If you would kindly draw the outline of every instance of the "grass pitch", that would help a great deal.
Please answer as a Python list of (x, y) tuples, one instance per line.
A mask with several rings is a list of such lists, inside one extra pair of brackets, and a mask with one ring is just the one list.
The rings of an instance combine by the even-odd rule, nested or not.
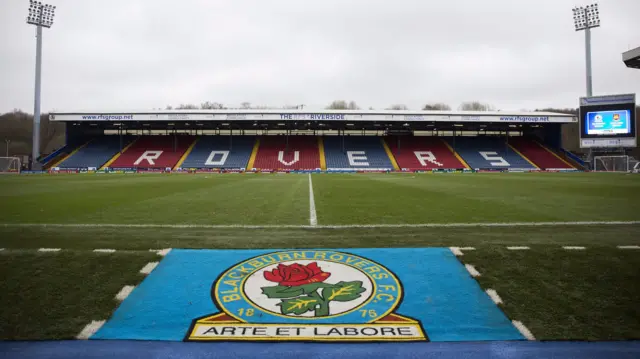
[[(474, 264), (483, 275), (478, 279), (483, 288), (494, 288), (503, 298), (506, 315), (527, 325), (538, 339), (640, 339), (640, 314), (636, 306), (640, 293), (640, 250), (617, 250), (616, 245), (640, 245), (640, 225), (590, 225), (421, 228), (401, 225), (433, 223), (552, 222), (591, 221), (640, 221), (640, 176), (615, 174), (551, 173), (497, 174), (326, 174), (312, 175), (318, 225), (365, 225), (361, 228), (318, 229), (301, 227), (309, 225), (310, 209), (308, 175), (73, 175), (0, 177), (0, 249), (0, 268), (5, 279), (0, 283), (0, 339), (72, 338), (91, 320), (106, 319), (117, 304), (113, 297), (123, 286), (143, 279), (137, 271), (154, 256), (147, 251), (151, 248), (326, 248), (375, 247), (472, 246), (477, 250), (466, 252), (461, 261)], [(210, 225), (265, 225), (277, 228), (217, 228)], [(504, 246), (530, 245), (531, 250), (519, 252), (507, 251)], [(93, 248), (112, 248), (118, 251), (110, 255), (91, 253)], [(36, 253), (39, 247), (60, 247), (61, 253)], [(586, 251), (572, 252), (560, 248), (564, 245), (587, 246)], [(397, 228), (365, 228), (381, 224), (402, 226)], [(149, 227), (130, 227), (141, 224)]]

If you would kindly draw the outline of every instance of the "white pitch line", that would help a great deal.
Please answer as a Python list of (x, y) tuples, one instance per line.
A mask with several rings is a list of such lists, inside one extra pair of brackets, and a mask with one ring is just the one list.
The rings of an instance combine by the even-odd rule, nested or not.
[(459, 247), (460, 250), (464, 251), (471, 250), (475, 250), (475, 247)]
[(459, 247), (449, 247), (452, 253), (456, 256), (463, 256), (463, 252), (461, 251)]
[(584, 250), (587, 248), (583, 246), (563, 246), (563, 249), (568, 250)]
[(467, 264), (465, 264), (465, 267), (469, 273), (472, 277), (478, 277), (481, 275), (476, 269), (473, 265)]
[(567, 226), (596, 225), (639, 225), (640, 221), (578, 221), (574, 222), (505, 222), (451, 223), (395, 224), (357, 224), (335, 225), (249, 225), (237, 224), (217, 225), (195, 224), (128, 224), (100, 223), (72, 224), (52, 223), (48, 224), (36, 223), (18, 223), (0, 224), (0, 227), (40, 227), (63, 228), (146, 228), (169, 229), (355, 229), (360, 228), (364, 229), (387, 228), (462, 228), (469, 227), (473, 228), (484, 227), (524, 227)]
[(160, 262), (148, 262), (140, 271), (140, 273), (147, 275), (151, 273), (151, 271), (153, 271), (158, 264)]
[(0, 248), (0, 251), (4, 251), (4, 248)]
[(113, 253), (117, 251), (114, 249), (94, 249), (93, 252), (100, 253)]
[(149, 249), (150, 252), (153, 252), (160, 256), (166, 256), (171, 250), (171, 248), (167, 248), (159, 250), (155, 249)]
[(83, 329), (76, 337), (78, 339), (84, 340), (88, 339), (99, 330), (106, 321), (104, 320), (100, 320), (102, 321), (93, 321), (86, 325)]
[(507, 246), (507, 249), (510, 250), (528, 250), (531, 248), (527, 246)]
[(620, 245), (622, 246), (617, 246), (617, 248), (622, 249), (640, 249), (640, 246), (636, 245)]
[(316, 212), (314, 196), (313, 189), (311, 174), (309, 172), (308, 176), (309, 182), (309, 203), (310, 207), (309, 214), (309, 222), (310, 226), (315, 227), (317, 226), (317, 216)]
[(535, 340), (535, 338), (531, 332), (529, 330), (523, 323), (519, 321), (513, 320), (512, 323), (520, 332), (527, 340)]
[(61, 250), (61, 248), (39, 248), (38, 251), (41, 252), (57, 252)]
[(117, 294), (115, 297), (116, 300), (122, 301), (127, 298), (130, 293), (134, 290), (135, 286), (129, 285), (125, 285)]
[(503, 302), (501, 298), (494, 289), (487, 289), (486, 292), (495, 304), (502, 304)]

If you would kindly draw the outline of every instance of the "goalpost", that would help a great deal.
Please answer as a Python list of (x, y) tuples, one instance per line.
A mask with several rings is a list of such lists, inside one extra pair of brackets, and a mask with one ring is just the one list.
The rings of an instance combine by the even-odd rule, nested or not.
[(21, 163), (19, 158), (17, 157), (0, 157), (0, 173), (20, 173), (21, 167)]
[(611, 156), (596, 156), (593, 158), (594, 164), (594, 172), (628, 172), (633, 169), (630, 166), (630, 157), (626, 155), (613, 155)]

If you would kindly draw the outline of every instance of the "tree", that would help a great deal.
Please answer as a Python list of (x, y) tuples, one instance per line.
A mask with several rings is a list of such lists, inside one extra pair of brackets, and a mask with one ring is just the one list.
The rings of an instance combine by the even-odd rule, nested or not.
[(251, 103), (246, 101), (241, 103), (241, 108), (244, 109), (250, 109), (251, 107)]
[(214, 102), (205, 101), (207, 102), (202, 103), (200, 106), (201, 109), (226, 109), (227, 107), (220, 103)]
[(198, 109), (198, 106), (197, 106), (193, 104), (181, 104), (176, 107), (176, 110), (189, 109)]
[(387, 110), (399, 110), (397, 111), (403, 110), (407, 110), (409, 109), (406, 105), (402, 104), (393, 104), (395, 105), (391, 105)]
[(491, 111), (495, 110), (495, 107), (489, 104), (478, 102), (480, 101), (472, 101), (470, 102), (464, 102), (459, 106), (459, 110), (468, 111)]
[(344, 100), (336, 100), (326, 107), (326, 109), (339, 110), (355, 110), (359, 109), (359, 107), (355, 101), (350, 101), (348, 102)]
[[(18, 156), (31, 154), (32, 146), (33, 120), (33, 115), (24, 112), (19, 110), (0, 115), (0, 143), (5, 144), (4, 140), (10, 140), (10, 155), (14, 155)], [(48, 113), (42, 113), (40, 123), (40, 153), (47, 154), (64, 145), (65, 124), (60, 122), (50, 122)], [(1, 155), (5, 156), (5, 151), (1, 150)]]
[(170, 105), (167, 105), (165, 109), (166, 110), (171, 110), (174, 108)]
[(425, 104), (423, 108), (423, 110), (428, 111), (426, 110), (441, 111), (450, 111), (451, 109), (452, 108), (448, 105), (444, 103), (432, 103), (428, 104)]
[(326, 107), (328, 109), (332, 109), (336, 110), (343, 109), (347, 109), (348, 107), (348, 105), (346, 101), (342, 100), (336, 100)]

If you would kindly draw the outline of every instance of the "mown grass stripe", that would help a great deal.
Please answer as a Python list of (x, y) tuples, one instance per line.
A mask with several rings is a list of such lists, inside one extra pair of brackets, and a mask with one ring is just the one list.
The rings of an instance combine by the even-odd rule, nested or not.
[(557, 222), (488, 222), (466, 223), (433, 223), (411, 224), (357, 224), (335, 225), (247, 225), (239, 224), (217, 225), (191, 224), (133, 224), (101, 223), (8, 223), (0, 224), (3, 227), (48, 227), (71, 228), (81, 228), (85, 227), (94, 228), (144, 228), (199, 229), (354, 229), (361, 228), (365, 229), (378, 228), (454, 228), (477, 227), (533, 227), (556, 226), (608, 225), (639, 225), (640, 221), (561, 221)]

